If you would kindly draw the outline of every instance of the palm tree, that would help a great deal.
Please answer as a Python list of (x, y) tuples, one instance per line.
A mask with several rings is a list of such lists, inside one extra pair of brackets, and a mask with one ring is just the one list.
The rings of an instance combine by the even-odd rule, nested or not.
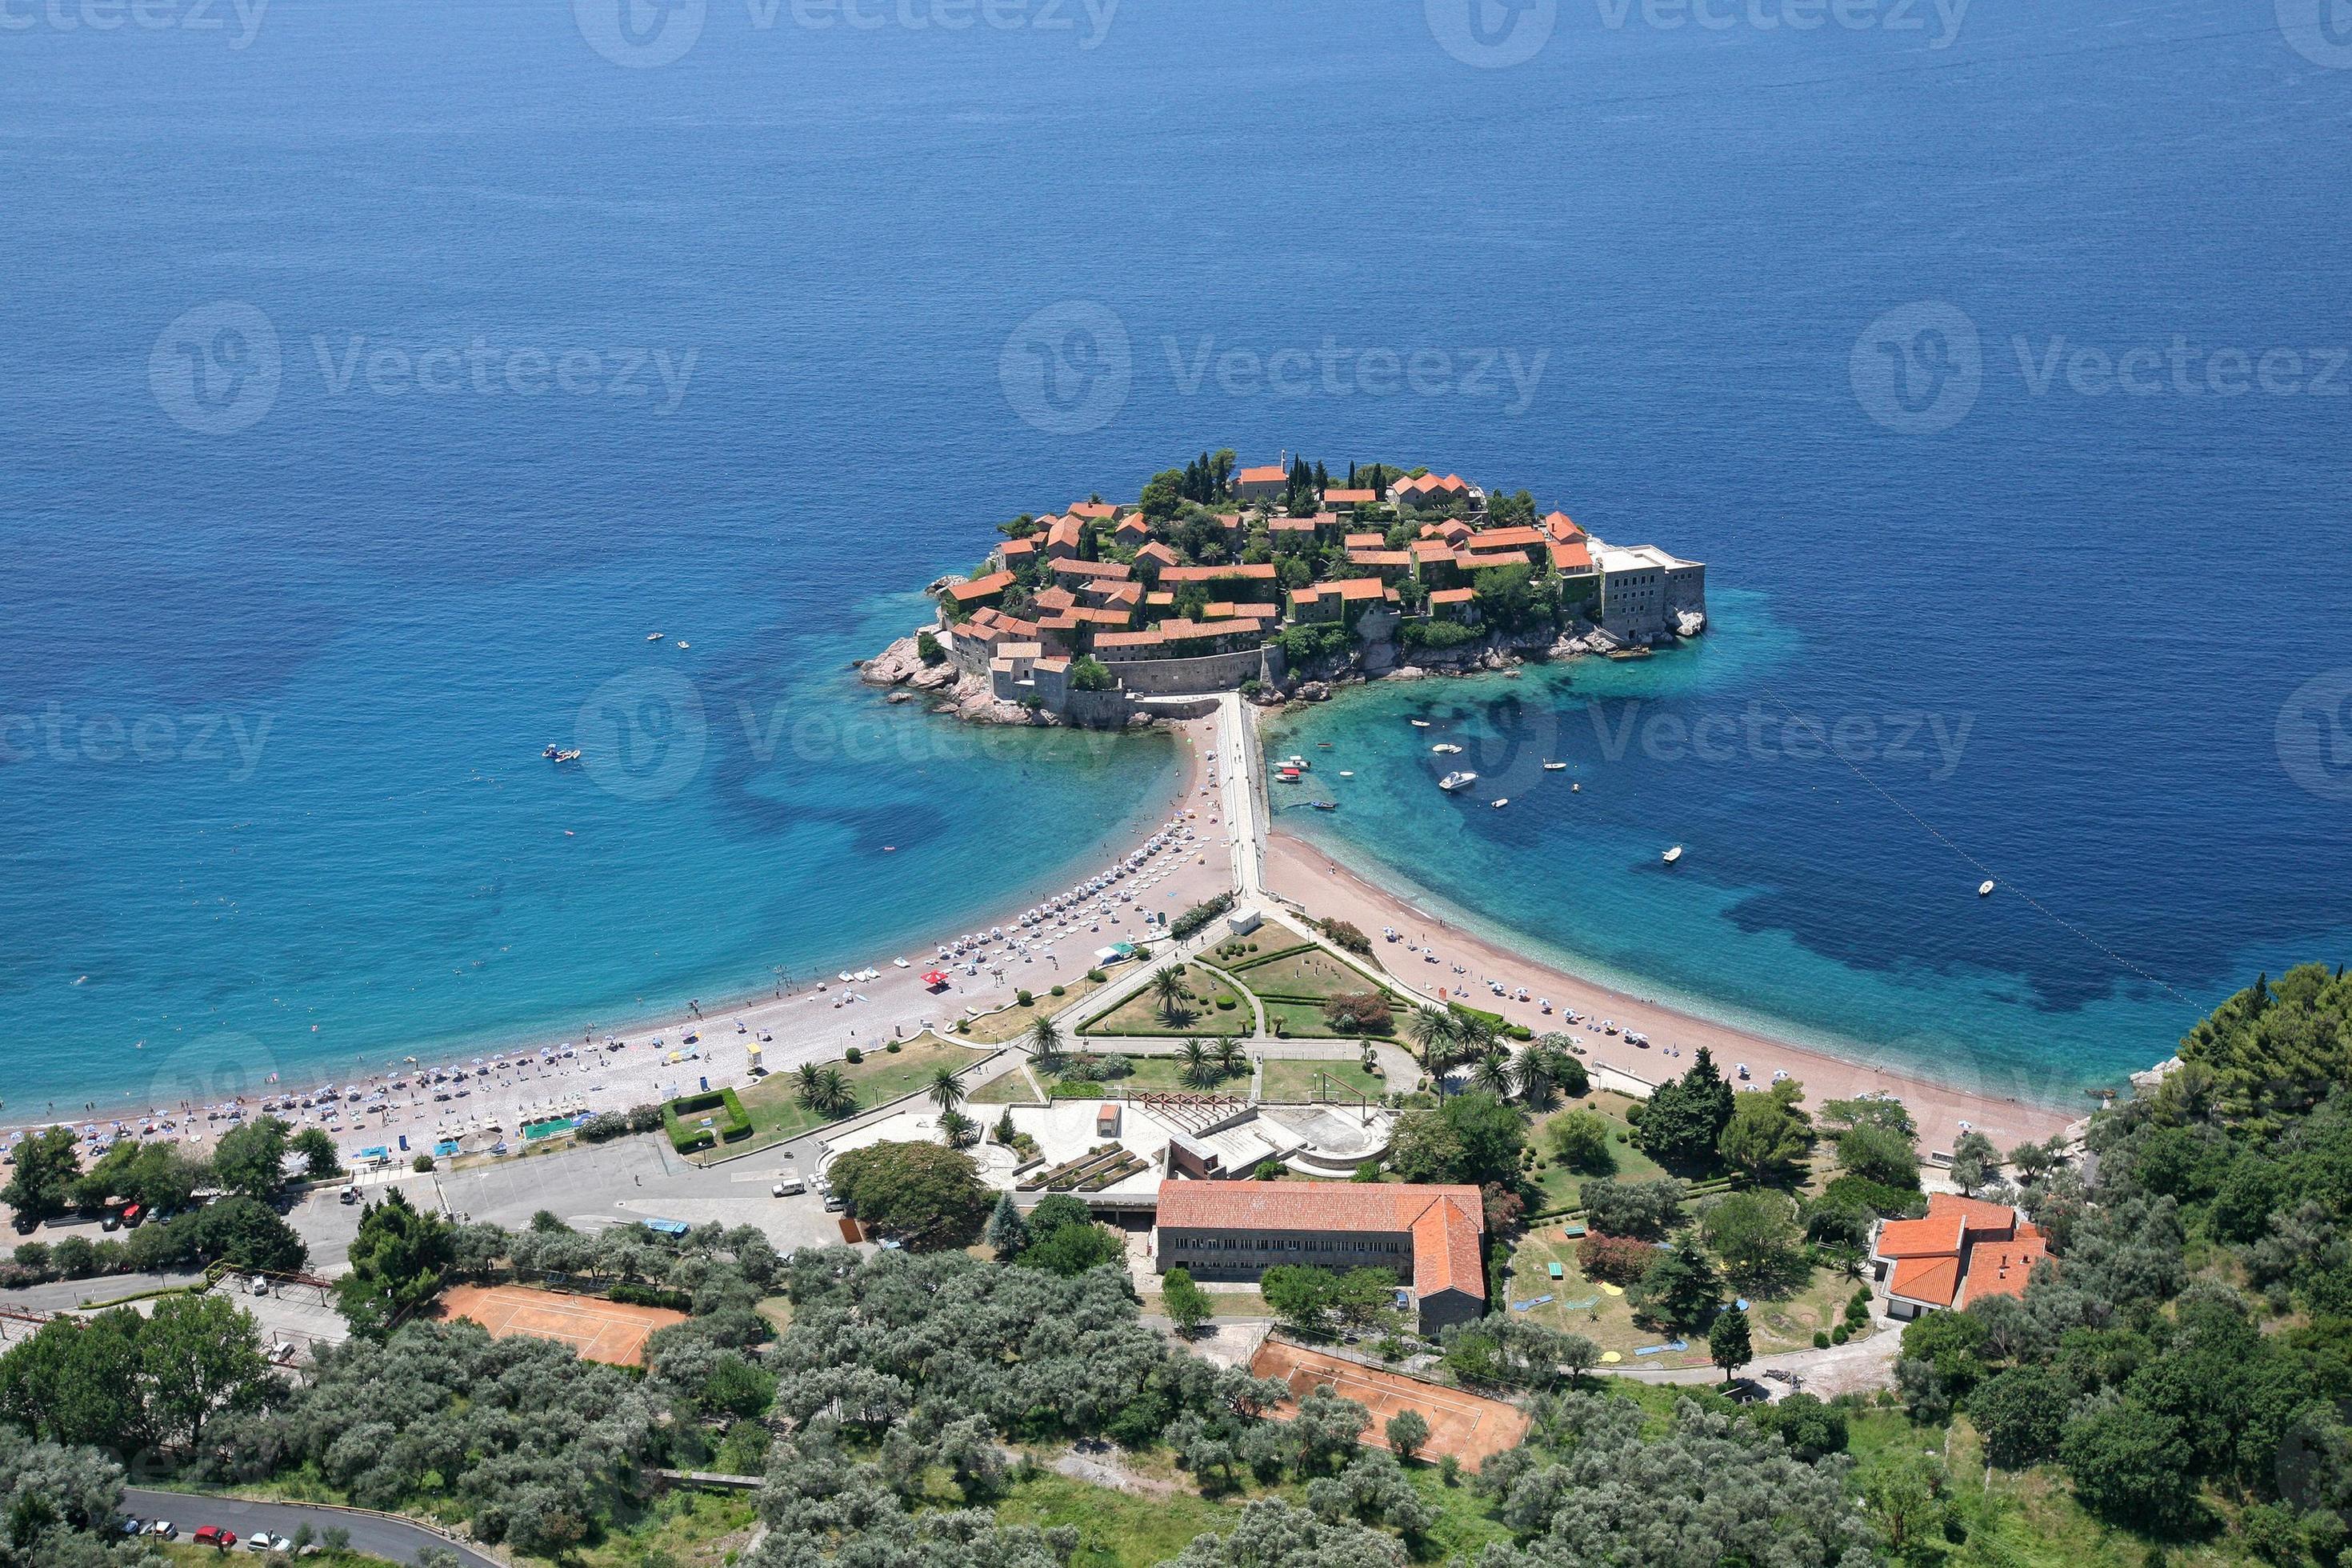
[(1028, 1047), (1036, 1063), (1051, 1070), (1060, 1061), (1063, 1041), (1061, 1030), (1051, 1017), (1041, 1013), (1033, 1021), (1027, 1032)]
[(1416, 1007), (1407, 1030), (1421, 1049), (1423, 1068), (1433, 1078), (1441, 1075), (1452, 1059), (1452, 1048), (1459, 1038), (1459, 1025), (1449, 1008), (1423, 1006)]
[(824, 1099), (824, 1088), (821, 1069), (814, 1063), (803, 1063), (796, 1072), (796, 1097), (803, 1108), (821, 1113)]
[(1473, 1070), (1473, 1079), (1477, 1086), (1493, 1093), (1497, 1099), (1507, 1100), (1513, 1091), (1515, 1078), (1510, 1053), (1507, 1048), (1496, 1047), (1489, 1050), (1480, 1058)]
[(1156, 972), (1151, 982), (1151, 989), (1157, 998), (1161, 1016), (1172, 1024), (1181, 1022), (1183, 1016), (1182, 1006), (1188, 996), (1181, 969), (1172, 963)]
[(942, 1066), (935, 1069), (929, 1091), (929, 1098), (943, 1112), (955, 1112), (965, 1098), (965, 1092), (952, 1068)]
[(838, 1068), (825, 1068), (819, 1075), (819, 1102), (815, 1108), (822, 1114), (832, 1118), (845, 1114), (856, 1108), (856, 1098), (844, 1074)]
[(1213, 1048), (1217, 1064), (1221, 1077), (1243, 1076), (1248, 1071), (1248, 1058), (1238, 1039), (1229, 1037), (1220, 1041)]
[(1538, 1042), (1528, 1047), (1521, 1056), (1518, 1069), (1520, 1090), (1530, 1109), (1540, 1109), (1549, 1105), (1565, 1075), (1559, 1065), (1557, 1047)]
[(1187, 1037), (1181, 1043), (1178, 1054), (1181, 1065), (1179, 1075), (1181, 1081), (1194, 1088), (1212, 1088), (1222, 1076), (1219, 1065), (1210, 1048), (1199, 1037)]

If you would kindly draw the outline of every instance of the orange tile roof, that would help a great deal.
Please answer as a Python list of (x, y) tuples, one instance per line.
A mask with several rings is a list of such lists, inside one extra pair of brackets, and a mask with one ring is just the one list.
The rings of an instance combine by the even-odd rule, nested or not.
[(1382, 597), (1388, 591), (1385, 584), (1378, 578), (1359, 578), (1331, 582), (1321, 585), (1328, 591), (1335, 593), (1344, 600)]
[(1154, 541), (1137, 549), (1136, 553), (1137, 560), (1150, 559), (1158, 562), (1164, 567), (1175, 565), (1179, 560), (1175, 552), (1163, 542)]
[(1237, 483), (1285, 483), (1288, 479), (1287, 469), (1277, 464), (1243, 468), (1238, 475)]
[(1541, 526), (1552, 538), (1560, 540), (1580, 539), (1583, 537), (1583, 530), (1562, 512), (1556, 510), (1543, 520)]
[(1471, 601), (1475, 595), (1474, 589), (1465, 587), (1434, 591), (1429, 595), (1429, 602), (1433, 605), (1465, 603)]
[(1482, 1194), (1473, 1186), (1237, 1180), (1234, 1181), (1162, 1181), (1159, 1191), (1158, 1225), (1202, 1230), (1362, 1232), (1411, 1235), (1414, 1251), (1414, 1289), (1419, 1295), (1451, 1289), (1483, 1300), (1485, 1285), (1478, 1242), (1485, 1230)]
[(1150, 525), (1139, 513), (1119, 520), (1114, 531), (1117, 537), (1122, 540), (1133, 538), (1149, 538)]
[(1066, 672), (1072, 662), (1067, 657), (1056, 657), (1053, 658), (1039, 658), (1034, 660), (1034, 668), (1059, 672)]
[(1145, 603), (1150, 606), (1173, 605), (1174, 595), (1171, 592), (1152, 592), (1146, 595)]
[(1565, 572), (1580, 572), (1591, 570), (1593, 565), (1588, 546), (1581, 540), (1566, 542), (1554, 542), (1549, 548), (1551, 563), (1556, 570)]
[(1386, 534), (1377, 531), (1358, 531), (1346, 534), (1343, 541), (1345, 547), (1351, 550), (1386, 548)]
[(1203, 583), (1225, 579), (1272, 580), (1277, 576), (1277, 568), (1271, 563), (1209, 566), (1181, 566), (1166, 568), (1160, 575), (1162, 583)]
[(1056, 562), (1052, 569), (1057, 576), (1123, 579), (1131, 575), (1131, 567), (1124, 562), (1073, 560)]
[(1889, 1279), (1889, 1293), (1922, 1302), (1948, 1306), (1952, 1302), (1958, 1284), (1959, 1258), (1954, 1254), (1900, 1258), (1895, 1264)]
[(959, 602), (968, 602), (999, 594), (1013, 584), (1014, 575), (1007, 571), (1001, 571), (973, 580), (950, 585), (947, 592)]
[(1919, 1219), (1890, 1220), (1882, 1226), (1876, 1248), (1880, 1257), (1894, 1258), (1943, 1256), (1957, 1257), (1964, 1244), (1966, 1225), (1964, 1216), (1957, 1214), (1932, 1215)]
[(2022, 1296), (2035, 1265), (2049, 1255), (2047, 1241), (2037, 1234), (2030, 1238), (2021, 1236), (2015, 1240), (1979, 1242), (1969, 1248), (1958, 1305), (1963, 1307), (1993, 1295)]
[(1116, 516), (1118, 508), (1108, 503), (1091, 502), (1082, 502), (1071, 506), (1068, 510), (1068, 516), (1099, 520), (1108, 520)]
[(1314, 518), (1282, 517), (1272, 520), (1269, 525), (1270, 532), (1314, 532), (1318, 525)]
[(1431, 538), (1414, 540), (1408, 547), (1408, 552), (1422, 562), (1451, 561), (1454, 557), (1453, 547), (1442, 540)]
[(1532, 547), (1546, 542), (1546, 534), (1533, 526), (1517, 525), (1483, 531), (1475, 536), (1475, 546), (1482, 550), (1502, 548), (1518, 548)]
[(1158, 629), (1148, 629), (1139, 631), (1104, 632), (1096, 636), (1095, 646), (1099, 650), (1160, 646), (1165, 640)]
[(1456, 556), (1457, 563), (1466, 570), (1472, 571), (1504, 566), (1530, 564), (1528, 557), (1523, 551), (1502, 551), (1498, 552), (1463, 552)]
[(1034, 537), (1008, 540), (1002, 547), (1001, 552), (1007, 558), (1034, 554), (1039, 547), (1039, 541)]
[(1326, 505), (1370, 505), (1377, 500), (1376, 492), (1368, 489), (1340, 489), (1324, 490), (1322, 499)]
[(1038, 591), (1033, 597), (1038, 607), (1050, 611), (1066, 611), (1076, 604), (1076, 596), (1068, 588), (1055, 584)]
[(1408, 551), (1360, 550), (1348, 551), (1348, 562), (1353, 565), (1379, 568), (1385, 567), (1410, 567), (1413, 558)]

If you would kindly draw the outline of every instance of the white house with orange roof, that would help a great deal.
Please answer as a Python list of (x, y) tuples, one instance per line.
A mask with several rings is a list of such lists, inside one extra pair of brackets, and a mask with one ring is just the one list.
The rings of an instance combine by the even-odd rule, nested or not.
[(1285, 466), (1278, 464), (1242, 468), (1234, 479), (1234, 493), (1244, 501), (1265, 500), (1280, 496), (1286, 490), (1289, 475)]
[(1924, 1218), (1881, 1221), (1872, 1240), (1871, 1259), (1875, 1276), (1885, 1289), (1890, 1316), (1906, 1321), (1929, 1310), (1960, 1309), (1993, 1295), (2021, 1296), (2036, 1265), (2050, 1256), (2043, 1235), (2012, 1206), (1947, 1194), (1931, 1194)]

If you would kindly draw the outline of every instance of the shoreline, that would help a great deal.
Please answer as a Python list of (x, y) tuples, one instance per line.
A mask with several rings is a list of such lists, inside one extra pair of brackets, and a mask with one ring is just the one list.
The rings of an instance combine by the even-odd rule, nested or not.
[[(1093, 947), (1139, 936), (1143, 908), (1171, 917), (1223, 889), (1228, 880), (1223, 814), (1207, 787), (1214, 721), (1197, 719), (1161, 726), (1178, 750), (1174, 789), (1142, 802), (1105, 844), (1054, 872), (1028, 877), (968, 929), (985, 933), (992, 924), (1033, 944), (1026, 953), (999, 942), (978, 975), (953, 969), (950, 985), (935, 994), (919, 981), (958, 931), (913, 932), (843, 967), (877, 971), (870, 981), (812, 976), (780, 996), (763, 988), (647, 1008), (642, 1016), (455, 1037), (436, 1043), (388, 1045), (342, 1071), (320, 1063), (271, 1082), (229, 1055), (185, 1076), (217, 1083), (217, 1099), (58, 1108), (44, 1114), (0, 1111), (0, 1136), (9, 1142), (50, 1126), (99, 1127), (100, 1138), (82, 1141), (86, 1157), (102, 1152), (118, 1123), (127, 1137), (205, 1148), (268, 1102), (297, 1102), (277, 1113), (297, 1128), (324, 1124), (345, 1148), (396, 1144), (404, 1132), (419, 1152), (443, 1138), (478, 1139), (494, 1124), (516, 1139), (524, 1121), (563, 1107), (609, 1111), (693, 1090), (705, 1077), (716, 1087), (750, 1081), (747, 1045), (761, 1043), (769, 1076), (919, 1034), (932, 1024), (942, 1037), (968, 1008), (992, 1009), (1087, 969)], [(1152, 859), (1167, 887), (1093, 921), (1063, 929), (1020, 927), (1021, 913), (1119, 862), (1181, 816), (1193, 834), (1179, 851)], [(338, 1100), (344, 1115), (331, 1122), (299, 1103), (331, 1087), (362, 1090), (361, 1101)], [(436, 1068), (467, 1069), (467, 1097), (435, 1102), (427, 1075)], [(627, 1043), (609, 1051), (603, 1041), (616, 1035)], [(691, 1059), (665, 1059), (688, 1049)]]
[[(2095, 1109), (2086, 1104), (2077, 1111), (1941, 1083), (1918, 1074), (1853, 1060), (1827, 1043), (1800, 1043), (1641, 998), (1521, 952), (1454, 919), (1417, 907), (1415, 900), (1444, 901), (1398, 878), (1396, 885), (1376, 879), (1298, 835), (1273, 823), (1268, 828), (1265, 875), (1268, 889), (1323, 917), (1349, 921), (1373, 941), (1375, 963), (1407, 992), (1432, 998), (1439, 988), (1455, 990), (1454, 999), (1542, 1033), (1562, 1033), (1584, 1049), (1587, 1064), (1651, 1085), (1681, 1075), (1704, 1046), (1730, 1081), (1744, 1062), (1759, 1087), (1780, 1069), (1804, 1084), (1809, 1106), (1875, 1090), (1902, 1099), (1919, 1128), (1922, 1154), (1948, 1153), (1954, 1140), (1971, 1125), (2005, 1151), (2018, 1142), (2053, 1137)], [(1606, 1019), (1651, 1037), (1646, 1049), (1590, 1026)], [(1528, 1003), (1495, 995), (1485, 983), (1490, 978), (1530, 992)], [(1571, 1027), (1563, 1016), (1571, 1007), (1587, 1022)], [(1382, 939), (1389, 926), (1402, 933), (1397, 942)], [(1556, 1011), (1546, 1016), (1538, 1004), (1548, 998)]]

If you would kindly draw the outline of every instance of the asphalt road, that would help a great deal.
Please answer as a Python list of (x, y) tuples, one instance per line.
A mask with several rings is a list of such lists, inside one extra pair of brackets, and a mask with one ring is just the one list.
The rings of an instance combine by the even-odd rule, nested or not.
[(198, 1495), (126, 1489), (124, 1510), (145, 1521), (165, 1518), (179, 1526), (179, 1541), (185, 1543), (200, 1525), (218, 1524), (235, 1531), (241, 1539), (235, 1557), (246, 1557), (241, 1540), (257, 1529), (289, 1537), (307, 1522), (317, 1535), (332, 1527), (348, 1531), (352, 1550), (404, 1564), (415, 1563), (424, 1547), (438, 1547), (454, 1554), (469, 1568), (506, 1568), (495, 1559), (415, 1527), (373, 1517), (295, 1504), (250, 1502)]

